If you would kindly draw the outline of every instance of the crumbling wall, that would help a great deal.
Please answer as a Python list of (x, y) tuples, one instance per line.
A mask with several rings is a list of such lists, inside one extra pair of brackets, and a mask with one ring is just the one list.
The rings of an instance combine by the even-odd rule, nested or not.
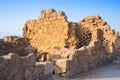
[(26, 56), (22, 57), (17, 54), (11, 53), (9, 53), (9, 54), (1, 56), (0, 57), (0, 80), (53, 80), (52, 76), (53, 68), (54, 68), (52, 63), (50, 62), (36, 62), (36, 58), (34, 54), (32, 53)]
[[(96, 39), (100, 40), (102, 45), (105, 46), (105, 47), (109, 53), (114, 53), (115, 51), (114, 52), (115, 48), (114, 50), (115, 42), (118, 38), (119, 37), (119, 33), (117, 32), (114, 31), (116, 30), (111, 29), (109, 25), (104, 21), (102, 20), (100, 16), (89, 16), (85, 18), (81, 21), (77, 23), (79, 24), (77, 25), (82, 26), (89, 29), (91, 32), (92, 36), (92, 40), (96, 40)], [(99, 29), (100, 33), (99, 31), (99, 34), (95, 33), (97, 31), (94, 29)]]
[(69, 28), (68, 23), (66, 19), (67, 18), (64, 12), (58, 11), (60, 12), (56, 12), (56, 11), (52, 9), (47, 9), (49, 10), (43, 10), (42, 9), (41, 14), (38, 18), (38, 20), (33, 20), (27, 21), (23, 29), (23, 36), (27, 38), (29, 38), (30, 42), (32, 46), (38, 48), (38, 52), (46, 52), (50, 53), (50, 49), (55, 48), (65, 47), (66, 46), (65, 41), (68, 37), (68, 30)]
[[(30, 39), (30, 44), (38, 49), (38, 52), (45, 52), (44, 56), (42, 57), (43, 59), (43, 61), (48, 60), (53, 61), (55, 65), (55, 74), (63, 74), (70, 75), (76, 73), (80, 73), (88, 70), (97, 66), (105, 64), (113, 59), (119, 51), (119, 45), (116, 43), (119, 43), (119, 33), (111, 29), (107, 22), (103, 21), (101, 17), (99, 16), (89, 16), (78, 22), (68, 22), (65, 14), (63, 13), (65, 12), (56, 12), (56, 11), (52, 9), (47, 9), (49, 10), (45, 10), (41, 11), (41, 16), (36, 20), (27, 21), (23, 29), (23, 34), (26, 38)], [(48, 56), (50, 57), (49, 58), (45, 57), (49, 54), (52, 54)]]
[(68, 35), (68, 40), (67, 38), (65, 42), (66, 44), (65, 48), (72, 48), (70, 47), (74, 48), (78, 48), (79, 40), (79, 38), (77, 36), (77, 32), (75, 31), (79, 30), (77, 28), (77, 23), (71, 22), (69, 22), (69, 26)]
[(104, 46), (100, 46), (101, 44), (99, 40), (95, 40), (97, 41), (91, 41), (89, 45), (88, 46), (84, 46), (78, 49), (74, 49), (73, 51), (67, 51), (67, 54), (71, 55), (68, 57), (70, 58), (58, 59), (56, 61), (55, 70), (55, 74), (64, 76), (68, 78), (72, 78), (76, 76), (76, 74), (78, 74), (88, 71), (89, 69), (93, 69), (93, 68), (107, 64), (111, 62), (115, 57), (114, 53), (111, 54), (107, 52), (107, 51)]
[[(100, 16), (90, 16), (85, 18), (79, 22), (78, 23), (74, 22), (68, 22), (65, 13), (61, 11), (57, 12), (53, 9), (50, 9), (46, 10), (42, 10), (40, 15), (37, 20), (30, 20), (26, 22), (24, 27), (23, 30), (23, 34), (24, 38), (21, 38), (9, 36), (4, 38), (4, 41), (0, 41), (0, 56), (1, 54), (0, 58), (0, 80), (2, 76), (2, 78), (10, 80), (29, 80), (40, 79), (44, 76), (46, 80), (46, 75), (49, 76), (49, 73), (52, 73), (54, 69), (54, 73), (57, 74), (64, 75), (68, 77), (72, 77), (76, 74), (84, 72), (92, 68), (106, 64), (113, 60), (118, 52), (120, 51), (120, 47), (119, 42), (120, 44), (120, 38), (118, 33), (111, 29), (109, 25), (104, 21), (102, 20)], [(54, 68), (51, 62), (40, 62), (43, 61), (47, 61), (52, 61), (54, 65)], [(43, 56), (36, 54), (40, 52)], [(47, 58), (47, 55), (49, 55), (49, 58)], [(12, 65), (15, 64), (14, 66)]]
[[(38, 60), (40, 56), (41, 55), (37, 55), (37, 49), (33, 47), (29, 44), (29, 40), (26, 38), (14, 36), (5, 36), (3, 40), (1, 41), (0, 42), (0, 80), (34, 80), (38, 79), (47, 80), (53, 80), (52, 77), (53, 68), (54, 68), (52, 63), (50, 62), (38, 62)], [(50, 70), (48, 69), (51, 68)]]
[(73, 47), (77, 49), (83, 46), (87, 46), (93, 40), (95, 40), (99, 39), (100, 40), (102, 45), (105, 46), (106, 46), (107, 51), (112, 53), (115, 50), (113, 50), (115, 42), (118, 37), (118, 33), (111, 29), (110, 28), (110, 27), (106, 22), (102, 20), (100, 16), (90, 16), (85, 18), (79, 22), (77, 23), (72, 22), (68, 22), (67, 19), (66, 14), (65, 16), (64, 12), (57, 12), (53, 9), (47, 9), (49, 10), (45, 10), (41, 11), (41, 16), (39, 16), (38, 20), (33, 20), (27, 21), (23, 29), (23, 34), (26, 38), (30, 39), (30, 44), (34, 47), (38, 48), (38, 52), (46, 52), (50, 54), (54, 54), (51, 49), (65, 48), (69, 48)]
[(19, 37), (15, 36), (5, 36), (3, 40), (4, 41), (0, 41), (0, 55), (4, 55), (10, 53), (10, 52), (15, 53), (22, 56), (26, 55), (28, 54), (24, 51), (27, 51), (25, 50), (27, 46), (31, 45), (29, 44), (29, 40), (26, 38)]
[(76, 36), (78, 37), (79, 41), (78, 45), (77, 43), (78, 47), (79, 49), (80, 47), (89, 45), (90, 41), (91, 43), (92, 38), (92, 34), (89, 28), (88, 28), (81, 26), (78, 25), (77, 27), (76, 34), (77, 32)]

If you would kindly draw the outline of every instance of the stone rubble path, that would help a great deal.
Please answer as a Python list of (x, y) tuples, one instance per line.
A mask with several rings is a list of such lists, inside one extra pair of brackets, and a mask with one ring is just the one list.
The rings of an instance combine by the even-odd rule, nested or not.
[(72, 79), (66, 79), (62, 78), (54, 77), (54, 80), (120, 80), (120, 58), (119, 60), (115, 60), (111, 63), (107, 65), (100, 67), (90, 70), (89, 71), (79, 75)]

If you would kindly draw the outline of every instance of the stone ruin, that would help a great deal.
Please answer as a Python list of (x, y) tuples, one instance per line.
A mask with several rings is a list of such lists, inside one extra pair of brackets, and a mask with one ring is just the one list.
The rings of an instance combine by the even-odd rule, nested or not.
[(60, 11), (57, 12), (53, 9), (49, 9), (47, 10), (42, 10), (40, 15), (37, 20), (30, 20), (26, 22), (23, 28), (23, 38), (21, 38), (14, 36), (9, 36), (5, 37), (3, 41), (0, 41), (0, 79), (5, 80), (52, 80), (52, 74), (64, 76), (68, 78), (73, 77), (77, 74), (88, 71), (90, 69), (110, 63), (120, 52), (120, 38), (119, 33), (112, 29), (110, 27), (107, 23), (107, 22), (103, 21), (101, 17), (99, 16), (89, 16), (78, 22), (68, 22), (67, 17), (64, 12)]
[(37, 56), (37, 48), (31, 46), (28, 39), (26, 38), (22, 38), (15, 36), (8, 36), (4, 37), (4, 39), (0, 41), (0, 80), (52, 80), (52, 74), (54, 67), (52, 63), (53, 62), (48, 61), (44, 62), (39, 62), (38, 63), (37, 58), (39, 58), (39, 56)]

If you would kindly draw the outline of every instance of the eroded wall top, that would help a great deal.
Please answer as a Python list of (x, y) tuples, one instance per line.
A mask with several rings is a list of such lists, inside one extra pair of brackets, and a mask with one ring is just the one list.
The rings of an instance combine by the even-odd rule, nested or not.
[(83, 46), (87, 46), (89, 45), (91, 41), (95, 40), (99, 40), (101, 44), (100, 46), (104, 46), (108, 52), (114, 52), (115, 44), (118, 39), (119, 33), (114, 31), (110, 27), (107, 23), (108, 22), (103, 21), (101, 17), (99, 16), (89, 16), (85, 18), (77, 23), (73, 22), (68, 22), (65, 13), (61, 11), (56, 12), (54, 9), (50, 9), (46, 10), (42, 10), (40, 15), (37, 20), (31, 20), (27, 21), (23, 29), (23, 33), (24, 37), (28, 38), (30, 41), (31, 45), (37, 48), (38, 50), (38, 52), (49, 52), (54, 54), (55, 53), (49, 51), (53, 51), (51, 49), (69, 48), (73, 47), (78, 49), (79, 48)]
[(27, 21), (23, 29), (23, 33), (24, 37), (26, 37), (30, 39), (31, 46), (32, 44), (35, 47), (37, 47), (39, 52), (42, 52), (47, 51), (52, 48), (57, 48), (66, 46), (65, 45), (65, 41), (68, 37), (68, 25), (67, 18), (64, 12), (60, 11), (57, 12), (53, 9), (49, 9), (47, 10), (43, 10), (42, 9), (41, 14), (38, 18), (38, 20), (33, 20)]

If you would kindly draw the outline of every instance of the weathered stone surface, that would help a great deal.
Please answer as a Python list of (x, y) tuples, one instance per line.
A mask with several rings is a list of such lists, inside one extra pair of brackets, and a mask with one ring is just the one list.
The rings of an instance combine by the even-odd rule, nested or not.
[(71, 69), (71, 60), (67, 59), (58, 59), (56, 62), (55, 70), (55, 74), (58, 74), (65, 73), (69, 70)]
[(52, 63), (47, 61), (48, 62), (36, 62), (34, 71), (33, 76), (34, 79), (38, 79), (49, 80), (53, 80), (52, 75), (54, 68), (53, 64)]
[[(116, 55), (120, 53), (120, 38), (119, 33), (112, 29), (110, 27), (107, 23), (107, 22), (103, 21), (101, 17), (99, 16), (89, 16), (80, 21), (76, 23), (67, 21), (67, 18), (64, 12), (60, 11), (57, 12), (53, 9), (50, 9), (46, 10), (42, 10), (40, 15), (37, 20), (30, 20), (26, 22), (24, 27), (23, 30), (23, 36), (25, 36), (21, 38), (16, 36), (8, 36), (4, 37), (4, 40), (0, 40), (0, 79), (17, 80), (52, 80), (52, 74), (54, 69), (55, 74), (58, 74), (63, 75), (67, 77), (73, 77), (77, 74), (87, 71), (90, 69), (106, 64), (113, 60), (116, 56)], [(51, 61), (53, 62), (48, 62)]]
[(32, 53), (37, 53), (37, 48), (31, 47), (33, 46), (29, 45), (24, 48), (24, 54), (25, 52), (27, 56), (29, 54)]
[(0, 60), (2, 61), (0, 64), (1, 68), (0, 66), (0, 73), (5, 75), (6, 76), (6, 80), (8, 79), (9, 80), (14, 80), (12, 79), (16, 80), (20, 80), (23, 79), (23, 75), (21, 74), (24, 74), (20, 71), (21, 69), (21, 61), (19, 55), (12, 53), (7, 54), (9, 55), (0, 56)]
[[(106, 23), (108, 22), (103, 21), (101, 17), (99, 16), (89, 16), (85, 18), (77, 23), (73, 22), (68, 22), (65, 13), (61, 11), (62, 12), (57, 12), (53, 9), (47, 9), (49, 10), (45, 10), (41, 11), (41, 16), (37, 19), (39, 20), (33, 20), (27, 21), (23, 29), (23, 36), (28, 38), (29, 40), (30, 38), (30, 44), (38, 49), (38, 52), (43, 53), (47, 53), (41, 56), (43, 61), (48, 60), (50, 60), (54, 62), (56, 67), (55, 72), (57, 74), (75, 74), (79, 73), (84, 72), (90, 69), (98, 66), (103, 65), (109, 62), (114, 58), (115, 58), (116, 53), (119, 53), (120, 45), (117, 44), (120, 42), (120, 40), (119, 33), (110, 28), (110, 26)], [(70, 59), (72, 68), (70, 69), (68, 69), (67, 64), (67, 60)]]
[(29, 70), (25, 70), (25, 76), (26, 80), (32, 80), (32, 72)]
[(8, 65), (8, 61), (6, 57), (5, 59), (5, 56), (0, 56), (0, 71), (2, 71), (7, 68), (5, 67)]
[(15, 36), (5, 36), (4, 39), (4, 41), (0, 42), (0, 55), (4, 55), (10, 53), (15, 53), (21, 56), (24, 56), (30, 54), (25, 52), (24, 52), (26, 47), (29, 45), (29, 40), (26, 38), (19, 37)]
[(45, 70), (44, 68), (44, 74), (46, 75), (52, 73), (53, 73), (54, 68), (53, 63), (52, 63), (48, 61), (43, 63), (45, 67), (44, 66)]
[(26, 37), (30, 39), (30, 44), (38, 49), (38, 52), (43, 53), (41, 52), (46, 52), (50, 54), (54, 55), (55, 54), (53, 51), (54, 48), (60, 48), (58, 49), (65, 48), (63, 47), (69, 48), (73, 47), (78, 49), (79, 48), (83, 46), (87, 46), (89, 45), (91, 41), (95, 40), (99, 40), (100, 43), (102, 43), (98, 46), (104, 46), (106, 49), (108, 53), (115, 53), (117, 50), (114, 48), (116, 41), (119, 42), (118, 40), (119, 34), (110, 28), (110, 27), (105, 21), (104, 22), (100, 16), (89, 16), (80, 21), (81, 22), (76, 23), (72, 22), (68, 22), (65, 13), (61, 11), (62, 12), (57, 12), (53, 9), (47, 9), (49, 10), (45, 10), (41, 11), (41, 15), (38, 20), (33, 20), (27, 21), (23, 29), (24, 34), (23, 32), (24, 37)]
[(30, 66), (34, 66), (36, 61), (36, 58), (34, 54), (32, 52), (31, 54), (27, 55), (29, 56), (21, 57), (21, 60), (22, 66), (26, 67)]
[[(9, 60), (8, 66), (5, 67), (8, 67), (7, 72), (9, 75), (13, 76), (19, 73), (20, 69), (21, 69), (21, 61), (20, 61), (20, 57), (17, 54), (11, 53), (8, 54), (8, 60)], [(13, 66), (14, 65), (14, 66)], [(8, 66), (9, 66), (9, 67)]]
[(43, 62), (36, 62), (34, 71), (33, 75), (35, 76), (39, 76), (43, 74), (45, 66), (43, 66), (45, 65), (41, 63)]
[(9, 54), (2, 56), (0, 56), (0, 79), (5, 80), (32, 80), (41, 79), (48, 80), (52, 80), (52, 75), (54, 67), (52, 62), (36, 62), (36, 59), (34, 54), (32, 53), (27, 56), (22, 57), (18, 55), (13, 53), (9, 53)]
[(23, 33), (24, 37), (26, 37), (30, 39), (30, 42), (32, 46), (38, 48), (38, 51), (41, 52), (47, 52), (49, 51), (50, 53), (49, 49), (51, 49), (55, 47), (62, 47), (66, 46), (65, 43), (65, 41), (68, 37), (68, 23), (66, 19), (66, 15), (62, 12), (56, 12), (55, 10), (51, 9), (47, 10), (45, 10), (41, 11), (41, 15), (38, 20), (33, 20), (27, 21), (23, 29)]

